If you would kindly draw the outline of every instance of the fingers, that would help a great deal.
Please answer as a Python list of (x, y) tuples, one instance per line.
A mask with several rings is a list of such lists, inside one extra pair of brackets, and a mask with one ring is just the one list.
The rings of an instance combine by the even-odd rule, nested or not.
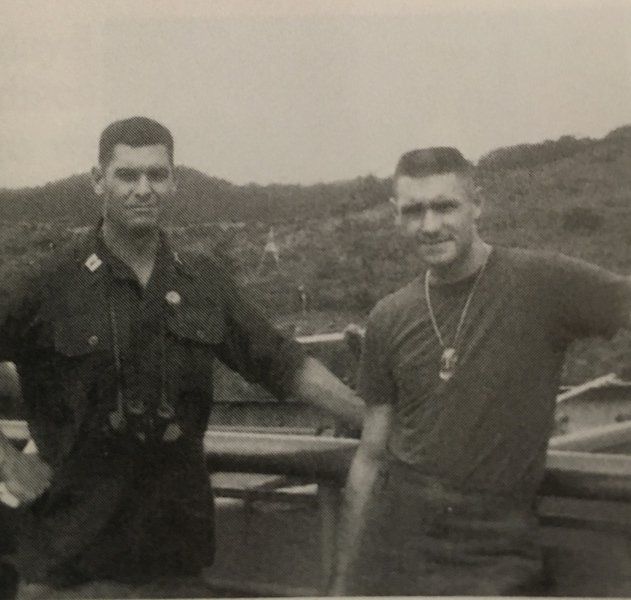
[(18, 455), (9, 465), (5, 465), (4, 479), (4, 483), (6, 490), (20, 501), (25, 502), (29, 502), (40, 496), (50, 486), (51, 472), (50, 467), (34, 456)]
[(0, 501), (11, 508), (16, 508), (20, 505), (20, 500), (13, 494), (9, 490), (5, 483), (0, 483)]
[(10, 505), (11, 497), (15, 498), (18, 504), (33, 501), (38, 495), (38, 490), (31, 487), (26, 487), (16, 480), (8, 480), (3, 484), (6, 491), (4, 496), (7, 501), (3, 500), (6, 504)]

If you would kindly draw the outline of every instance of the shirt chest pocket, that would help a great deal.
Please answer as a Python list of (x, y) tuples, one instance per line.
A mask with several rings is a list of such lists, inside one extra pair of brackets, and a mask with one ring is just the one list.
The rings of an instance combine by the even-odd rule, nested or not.
[(217, 346), (223, 342), (226, 335), (226, 326), (222, 314), (218, 308), (205, 306), (189, 306), (170, 313), (166, 316), (167, 338), (167, 373), (171, 381), (177, 382), (181, 391), (200, 390), (208, 391), (212, 389), (213, 371), (213, 365)]
[(52, 324), (53, 340), (56, 353), (70, 358), (85, 356), (99, 352), (109, 351), (111, 346), (111, 336), (107, 322), (91, 314), (87, 315), (71, 315), (61, 316), (55, 319)]
[(167, 329), (176, 341), (198, 347), (219, 345), (224, 339), (226, 328), (222, 314), (216, 306), (210, 306), (190, 306), (169, 313), (166, 318)]

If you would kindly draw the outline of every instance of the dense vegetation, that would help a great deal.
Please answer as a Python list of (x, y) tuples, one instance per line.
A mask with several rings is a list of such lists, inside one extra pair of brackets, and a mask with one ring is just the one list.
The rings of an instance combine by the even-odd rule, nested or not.
[[(301, 332), (339, 328), (352, 319), (361, 322), (376, 300), (419, 273), (421, 266), (415, 243), (399, 237), (388, 204), (390, 180), (367, 176), (344, 182), (306, 186), (268, 185), (236, 186), (185, 167), (178, 167), (180, 193), (173, 219), (175, 244), (204, 252), (217, 252), (230, 262), (246, 287), (257, 291), (278, 322)], [(631, 254), (628, 249), (631, 227), (631, 127), (623, 127), (598, 140), (563, 137), (558, 140), (494, 150), (480, 160), (478, 180), (486, 199), (483, 234), (492, 243), (557, 249), (621, 272), (631, 273)], [(99, 212), (86, 173), (34, 189), (0, 190), (0, 259), (5, 269), (20, 268), (36, 254), (47, 252), (72, 234), (70, 229), (91, 223)], [(577, 345), (567, 363), (565, 380), (575, 382), (613, 370), (624, 375), (631, 353), (631, 340), (626, 333), (609, 342), (596, 341)], [(261, 263), (263, 248), (272, 224), (281, 259), (278, 269), (270, 257)], [(298, 288), (302, 284), (308, 295), (308, 311), (303, 315)]]

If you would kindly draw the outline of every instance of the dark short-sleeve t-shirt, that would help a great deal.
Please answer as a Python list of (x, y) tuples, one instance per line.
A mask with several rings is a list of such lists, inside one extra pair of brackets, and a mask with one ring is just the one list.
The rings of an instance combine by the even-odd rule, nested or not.
[[(388, 442), (388, 450), (395, 458), (459, 487), (528, 499), (534, 495), (543, 475), (547, 444), (552, 431), (555, 401), (567, 344), (584, 336), (611, 336), (630, 321), (631, 287), (626, 279), (593, 265), (558, 254), (495, 247), (477, 283), (457, 344), (458, 360), (454, 375), (447, 383), (439, 378), (441, 347), (430, 321), (422, 277), (379, 302), (369, 317), (359, 377), (359, 392), (368, 404), (392, 404), (393, 420)], [(461, 315), (476, 276), (451, 285), (430, 286), (430, 300), (446, 346), (451, 346)]]

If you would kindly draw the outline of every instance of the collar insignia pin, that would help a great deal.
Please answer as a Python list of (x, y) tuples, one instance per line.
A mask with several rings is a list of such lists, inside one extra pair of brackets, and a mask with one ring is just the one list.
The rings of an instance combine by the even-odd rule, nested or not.
[(177, 291), (173, 290), (171, 290), (166, 293), (165, 297), (166, 301), (169, 305), (174, 307), (179, 305), (180, 304), (182, 299), (180, 295)]
[(91, 272), (95, 272), (102, 264), (102, 260), (95, 254), (90, 255), (84, 264), (87, 269)]

